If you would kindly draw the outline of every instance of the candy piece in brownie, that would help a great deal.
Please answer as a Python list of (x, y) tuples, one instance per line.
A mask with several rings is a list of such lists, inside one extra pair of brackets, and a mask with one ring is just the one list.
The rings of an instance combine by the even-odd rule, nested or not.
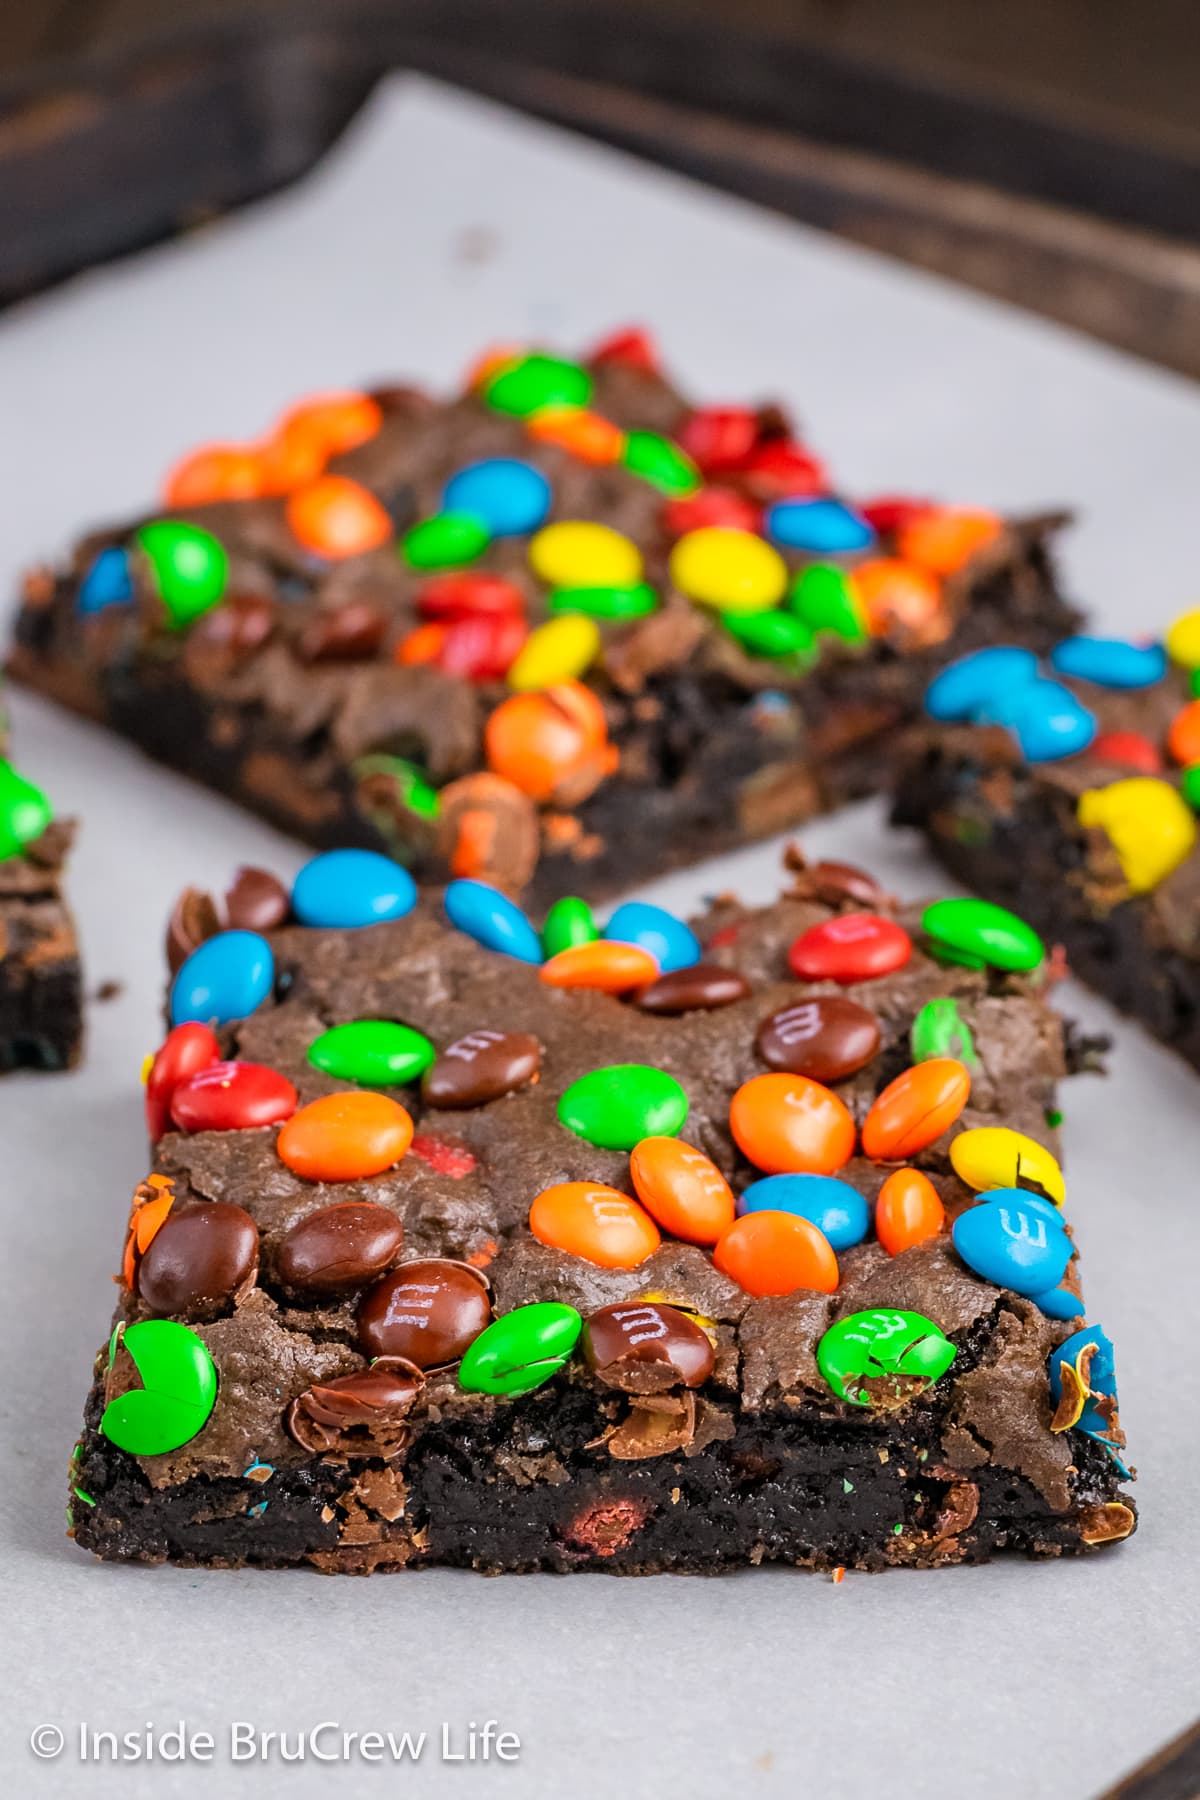
[(980, 894), (1016, 911), (1062, 948), (1070, 969), (1200, 1068), (1200, 860), (1195, 817), (1200, 801), (1200, 700), (1195, 697), (1200, 656), (1200, 615), (1191, 614), (1170, 627), (1164, 644), (1076, 637), (1058, 644), (1044, 668), (1022, 647), (1001, 645), (951, 666), (933, 682), (927, 698), (931, 718), (899, 785), (895, 822), (921, 827), (945, 867)]
[[(919, 910), (899, 906), (858, 870), (793, 858), (790, 892), (761, 910), (722, 900), (689, 928), (655, 908), (618, 909), (610, 936), (582, 902), (558, 917), (544, 962), (494, 947), (516, 909), (482, 884), (411, 903), (404, 915), (355, 929), (279, 920), (250, 932), (200, 894), (189, 911), (212, 929), (181, 961), (170, 990), (173, 1024), (148, 1077), (153, 1168), (133, 1199), (112, 1337), (101, 1351), (71, 1474), (75, 1539), (104, 1558), (355, 1571), (448, 1564), (486, 1570), (712, 1571), (767, 1560), (830, 1569), (978, 1562), (1003, 1549), (1050, 1556), (1112, 1542), (1132, 1531), (1110, 1344), (1085, 1318), (1053, 1124), (1064, 1033), (1045, 1000), (1047, 958), (943, 963), (920, 931)], [(334, 900), (321, 858), (297, 886)], [(657, 957), (690, 942), (690, 961), (663, 973)], [(231, 893), (264, 893), (267, 877), (243, 872)], [(820, 951), (819, 978), (793, 972)]]
[(157, 513), (87, 535), (58, 572), (36, 571), (26, 581), (11, 664), (16, 675), (318, 845), (383, 849), (427, 879), (476, 876), (546, 905), (560, 895), (598, 896), (878, 789), (930, 676), (948, 657), (1006, 636), (1044, 651), (1076, 621), (1056, 586), (1046, 544), (1058, 519), (1005, 521), (992, 512), (907, 499), (847, 500), (779, 406), (692, 407), (645, 353), (616, 340), (579, 363), (519, 350), (483, 359), (457, 398), (438, 403), (407, 386), (305, 400), (254, 445), (204, 446), (169, 473)]
[(0, 1074), (17, 1066), (51, 1070), (69, 1067), (78, 1060), (82, 1043), (82, 1000), (80, 960), (73, 922), (62, 892), (63, 870), (74, 830), (69, 821), (55, 821), (46, 795), (6, 758), (3, 720), (0, 716)]

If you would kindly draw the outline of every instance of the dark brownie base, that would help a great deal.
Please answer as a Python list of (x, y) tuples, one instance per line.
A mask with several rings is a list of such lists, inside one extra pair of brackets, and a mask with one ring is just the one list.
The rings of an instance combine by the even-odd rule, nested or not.
[(0, 1073), (17, 1068), (60, 1070), (75, 1065), (81, 1053), (83, 1032), (82, 972), (73, 921), (61, 891), (62, 863), (72, 835), (68, 827), (54, 824), (24, 856), (0, 861)]

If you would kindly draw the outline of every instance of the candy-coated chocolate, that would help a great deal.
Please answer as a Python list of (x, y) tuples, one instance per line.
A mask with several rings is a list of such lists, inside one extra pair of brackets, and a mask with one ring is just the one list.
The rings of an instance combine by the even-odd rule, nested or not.
[(620, 461), (625, 445), (625, 433), (611, 421), (587, 409), (562, 406), (548, 406), (527, 420), (526, 427), (531, 438), (538, 442), (555, 444), (583, 462), (596, 466), (608, 465)]
[[(1048, 1364), (1050, 1394), (1057, 1410), (1063, 1402), (1065, 1371), (1078, 1378), (1069, 1382), (1079, 1410), (1072, 1423), (1075, 1428), (1094, 1436), (1103, 1437), (1111, 1428), (1100, 1402), (1109, 1402), (1114, 1407), (1117, 1400), (1114, 1347), (1107, 1335), (1099, 1325), (1085, 1325), (1052, 1352)], [(1038, 1295), (1039, 1305), (1045, 1297)]]
[(0, 758), (0, 861), (21, 854), (25, 847), (40, 837), (52, 820), (52, 807), (44, 793), (20, 774), (7, 759)]
[(441, 811), (440, 794), (425, 778), (415, 765), (403, 758), (381, 753), (359, 758), (354, 765), (354, 772), (361, 782), (365, 805), (370, 809), (372, 802), (372, 784), (376, 779), (385, 784), (388, 804), (397, 804), (424, 820), (437, 820)]
[(542, 1243), (606, 1268), (632, 1268), (638, 1266), (659, 1247), (661, 1235), (651, 1216), (638, 1201), (613, 1188), (600, 1184), (577, 1181), (558, 1184), (540, 1192), (531, 1206), (528, 1225), (533, 1235)]
[(951, 1228), (955, 1249), (972, 1271), (998, 1286), (1025, 1295), (1034, 1295), (1059, 1285), (1073, 1251), (1067, 1232), (1036, 1210), (1006, 1203), (977, 1205), (959, 1216)]
[(464, 1109), (483, 1105), (514, 1092), (537, 1078), (542, 1051), (538, 1039), (530, 1033), (506, 1032), (483, 1026), (460, 1038), (441, 1051), (423, 1076), (422, 1093), (427, 1105), (442, 1109)]
[(486, 883), (469, 879), (451, 881), (445, 892), (444, 903), (449, 922), (487, 948), (509, 955), (527, 963), (540, 964), (542, 960), (541, 944), (537, 933), (520, 908), (498, 889)]
[(249, 1016), (272, 991), (275, 976), (274, 959), (270, 944), (258, 933), (238, 930), (218, 933), (198, 946), (180, 967), (171, 988), (171, 1019), (173, 1026), (193, 1021), (218, 1026)]
[(463, 1358), (459, 1371), (459, 1384), (468, 1391), (510, 1395), (529, 1392), (544, 1384), (566, 1365), (578, 1341), (583, 1323), (581, 1315), (572, 1307), (554, 1302), (539, 1302), (517, 1308), (494, 1321), (472, 1344)]
[(366, 599), (349, 599), (333, 610), (322, 610), (308, 621), (295, 641), (295, 651), (301, 661), (311, 664), (347, 663), (371, 660), (379, 650), (388, 631), (388, 616), (379, 606)]
[(423, 618), (443, 622), (479, 617), (524, 616), (525, 600), (521, 589), (508, 579), (485, 572), (455, 572), (435, 576), (422, 585), (416, 597), (417, 610)]
[(519, 691), (540, 689), (576, 679), (591, 667), (599, 653), (602, 641), (599, 629), (593, 619), (580, 612), (569, 612), (545, 622), (530, 633), (508, 670), (507, 678), (510, 686)]
[(265, 932), (276, 928), (287, 920), (290, 912), (290, 895), (283, 883), (272, 873), (255, 867), (243, 866), (238, 869), (225, 897), (225, 912), (229, 928)]
[(975, 969), (989, 966), (1012, 971), (1031, 971), (1044, 961), (1045, 946), (1033, 929), (1015, 914), (991, 902), (973, 898), (946, 898), (929, 905), (922, 914), (922, 927), (939, 959)]
[(1167, 654), (1162, 644), (1080, 635), (1060, 642), (1051, 653), (1050, 662), (1057, 673), (1108, 688), (1126, 690), (1140, 689), (1154, 685), (1165, 677), (1167, 666)]
[(1169, 727), (1167, 735), (1167, 748), (1174, 761), (1181, 765), (1191, 765), (1200, 760), (1200, 699), (1193, 699), (1176, 714)]
[(118, 545), (111, 545), (99, 552), (82, 579), (76, 599), (76, 609), (81, 615), (90, 616), (111, 606), (128, 604), (135, 597), (127, 550)]
[(145, 1109), (147, 1132), (152, 1143), (156, 1142), (168, 1128), (172, 1096), (179, 1085), (220, 1059), (220, 1044), (213, 1031), (204, 1023), (188, 1022), (173, 1028), (151, 1062), (146, 1082)]
[(1023, 1188), (1015, 1187), (989, 1189), (979, 1193), (978, 1198), (983, 1204), (1006, 1204), (1011, 1207), (1018, 1207), (1043, 1217), (1056, 1226), (1062, 1227), (1063, 1216), (1061, 1208), (1046, 1197)]
[(970, 1094), (970, 1074), (963, 1064), (953, 1058), (939, 1057), (925, 1060), (902, 1072), (877, 1096), (862, 1126), (862, 1145), (865, 1155), (876, 1161), (895, 1161), (914, 1156), (937, 1140), (962, 1113)]
[(824, 467), (809, 450), (788, 437), (772, 437), (757, 444), (748, 457), (740, 472), (741, 479), (748, 491), (758, 499), (765, 501), (818, 493), (828, 485)]
[(828, 497), (805, 497), (780, 500), (768, 509), (764, 523), (765, 532), (775, 543), (815, 555), (839, 554), (864, 550), (874, 542), (874, 531), (863, 517), (841, 501)]
[(630, 1171), (636, 1194), (658, 1225), (668, 1234), (683, 1241), (703, 1245), (713, 1245), (735, 1218), (735, 1201), (730, 1186), (711, 1159), (693, 1147), (669, 1136), (653, 1136), (642, 1139), (631, 1151)]
[(673, 547), (669, 562), (670, 579), (678, 591), (690, 599), (723, 612), (756, 611), (774, 606), (782, 597), (787, 585), (787, 568), (777, 551), (754, 533), (726, 527), (705, 527), (684, 535)]
[(656, 374), (660, 372), (661, 364), (656, 343), (651, 333), (643, 327), (623, 327), (608, 335), (592, 348), (586, 360), (591, 367), (614, 365), (631, 369), (643, 374)]
[(828, 1088), (804, 1076), (772, 1072), (752, 1078), (736, 1091), (730, 1105), (730, 1128), (740, 1149), (757, 1168), (768, 1174), (797, 1173), (832, 1174), (845, 1165), (854, 1151), (855, 1129), (853, 1118), (840, 1098)]
[(553, 903), (544, 922), (541, 938), (544, 953), (548, 960), (564, 950), (593, 942), (599, 937), (599, 930), (591, 908), (585, 900), (575, 896), (566, 896)]
[(98, 1430), (119, 1448), (138, 1457), (170, 1453), (194, 1438), (203, 1428), (211, 1414), (217, 1395), (217, 1372), (210, 1352), (197, 1334), (176, 1320), (141, 1320), (114, 1332), (109, 1351), (110, 1376), (136, 1373), (142, 1383), (108, 1400)]
[(485, 749), (489, 767), (536, 801), (569, 804), (584, 800), (616, 765), (617, 754), (608, 742), (607, 721), (602, 703), (585, 685), (574, 681), (559, 683), (535, 693), (514, 694), (498, 706), (489, 717), (485, 729)]
[(541, 979), (546, 985), (559, 988), (586, 988), (613, 994), (625, 993), (653, 982), (659, 973), (658, 963), (649, 951), (633, 944), (599, 940), (570, 947), (555, 954), (541, 967)]
[(967, 654), (951, 662), (931, 682), (925, 693), (925, 710), (934, 719), (947, 722), (972, 720), (984, 708), (1013, 690), (1026, 688), (1038, 675), (1037, 656), (1030, 650), (1019, 646), (993, 645)]
[(285, 1430), (307, 1452), (331, 1463), (358, 1457), (377, 1457), (388, 1461), (407, 1445), (411, 1434), (407, 1418), (424, 1384), (424, 1374), (402, 1358), (377, 1358), (369, 1367), (333, 1376), (304, 1390), (289, 1403), (284, 1415)]
[(811, 563), (796, 576), (789, 591), (788, 606), (811, 633), (827, 633), (851, 643), (863, 642), (868, 634), (867, 620), (858, 593), (844, 571), (831, 564)]
[(668, 1304), (635, 1299), (602, 1307), (586, 1319), (580, 1344), (588, 1367), (603, 1385), (632, 1394), (662, 1392), (681, 1384), (690, 1388), (700, 1387), (711, 1375), (715, 1360), (713, 1345), (705, 1331), (683, 1311)]
[(421, 521), (406, 533), (401, 548), (403, 559), (412, 569), (433, 570), (460, 568), (475, 561), (489, 545), (490, 534), (484, 522), (473, 513), (446, 511)]
[(675, 1016), (697, 1010), (714, 1010), (744, 998), (751, 992), (750, 983), (739, 971), (714, 963), (699, 962), (659, 976), (635, 996), (636, 1003), (641, 1010), (660, 1016)]
[(339, 929), (362, 927), (404, 917), (416, 905), (417, 891), (411, 875), (398, 863), (379, 852), (358, 848), (347, 848), (323, 852), (306, 863), (297, 876), (292, 889), (292, 908), (297, 919), (306, 926)]
[(706, 527), (723, 527), (757, 533), (761, 524), (761, 508), (746, 496), (736, 491), (710, 485), (684, 498), (671, 499), (662, 509), (660, 523), (665, 534), (673, 539)]
[(494, 681), (503, 678), (527, 639), (528, 633), (523, 614), (512, 612), (504, 614), (469, 616), (422, 625), (401, 639), (394, 650), (395, 660), (404, 667), (430, 665), (472, 681)]
[(400, 1161), (412, 1143), (413, 1127), (409, 1114), (398, 1103), (381, 1094), (357, 1090), (326, 1095), (298, 1110), (280, 1131), (276, 1146), (280, 1159), (299, 1176), (317, 1183), (356, 1180), (382, 1173)]
[(878, 1018), (863, 1006), (842, 996), (818, 996), (791, 1002), (760, 1021), (755, 1040), (760, 1055), (771, 1069), (804, 1076), (824, 1084), (844, 1079), (866, 1065), (877, 1054), (882, 1036)]
[(932, 507), (911, 515), (897, 531), (897, 548), (900, 556), (940, 576), (953, 575), (984, 548), (996, 540), (1002, 529), (1002, 522), (996, 513), (982, 509)]
[(170, 1116), (176, 1127), (188, 1133), (259, 1128), (283, 1122), (294, 1113), (298, 1099), (295, 1087), (278, 1071), (250, 1061), (215, 1061), (176, 1084), (170, 1100)]
[(1200, 812), (1200, 764), (1196, 764), (1184, 770), (1181, 777), (1180, 790), (1185, 800), (1194, 812)]
[(897, 557), (871, 557), (856, 565), (848, 577), (857, 606), (871, 635), (885, 636), (893, 632), (918, 644), (942, 642), (948, 633), (949, 625), (941, 584), (935, 575), (915, 564)]
[(753, 1296), (785, 1295), (800, 1290), (834, 1293), (838, 1285), (838, 1266), (834, 1250), (817, 1226), (794, 1212), (762, 1211), (746, 1213), (734, 1222), (717, 1243), (713, 1253), (714, 1266)]
[(634, 586), (642, 580), (643, 566), (641, 552), (630, 538), (606, 525), (591, 521), (560, 521), (541, 528), (529, 546), (530, 567), (541, 582), (554, 589)]
[(870, 1222), (870, 1211), (866, 1198), (848, 1183), (835, 1177), (808, 1173), (791, 1173), (768, 1176), (751, 1184), (737, 1197), (738, 1216), (770, 1210), (789, 1213), (808, 1220), (819, 1229), (835, 1251), (848, 1250), (866, 1237)]
[(391, 1020), (361, 1019), (334, 1026), (318, 1036), (309, 1046), (306, 1058), (312, 1066), (335, 1078), (357, 1082), (370, 1086), (400, 1085), (415, 1080), (430, 1068), (436, 1054), (434, 1046), (424, 1034), (406, 1025)]
[(812, 630), (793, 612), (775, 608), (757, 612), (727, 612), (722, 614), (722, 623), (749, 655), (771, 659), (800, 658), (811, 660), (814, 654)]
[(491, 1322), (492, 1310), (487, 1278), (467, 1264), (449, 1259), (432, 1258), (406, 1262), (371, 1288), (360, 1305), (357, 1322), (360, 1347), (370, 1356), (397, 1355), (426, 1370), (446, 1367), (458, 1361)]
[(377, 435), (382, 423), (383, 411), (378, 401), (364, 392), (348, 389), (315, 394), (290, 407), (280, 422), (281, 432), (307, 435), (320, 445), (322, 452), (328, 457), (345, 453)]
[(658, 599), (654, 589), (643, 581), (635, 584), (562, 588), (551, 594), (548, 603), (550, 611), (556, 615), (577, 613), (595, 618), (614, 619), (629, 619), (651, 614), (658, 608)]
[(343, 476), (328, 474), (295, 489), (288, 497), (285, 508), (286, 523), (297, 541), (314, 556), (331, 561), (364, 554), (392, 541), (395, 529), (390, 515), (377, 498), (361, 484)]
[[(369, 1202), (347, 1201), (318, 1209), (293, 1225), (278, 1246), (275, 1261), (277, 1275), (287, 1289), (306, 1295), (335, 1295), (362, 1288), (389, 1269), (401, 1252), (404, 1230), (399, 1216), (384, 1206)], [(371, 1354), (392, 1354), (387, 1348), (372, 1348)]]
[(592, 395), (593, 381), (587, 370), (578, 364), (540, 353), (530, 353), (499, 367), (485, 384), (484, 392), (487, 404), (499, 411), (525, 418), (549, 406), (587, 407)]
[(848, 985), (884, 976), (904, 966), (910, 960), (912, 945), (908, 933), (894, 920), (875, 913), (859, 912), (843, 914), (810, 928), (798, 936), (788, 951), (788, 964), (795, 976), (809, 981), (832, 980)]
[(533, 464), (515, 458), (497, 457), (474, 463), (458, 471), (447, 484), (443, 494), (443, 507), (446, 512), (472, 514), (481, 520), (492, 537), (500, 538), (534, 532), (543, 522), (551, 505), (552, 489), (547, 477)]
[(941, 996), (926, 1003), (915, 1016), (910, 1031), (910, 1044), (913, 1062), (918, 1063), (937, 1057), (953, 1057), (971, 1069), (979, 1063), (970, 1029), (961, 1015), (958, 1002), (950, 996)]
[(1098, 761), (1108, 762), (1149, 775), (1160, 774), (1164, 766), (1164, 760), (1157, 744), (1143, 733), (1131, 730), (1115, 730), (1100, 733), (1090, 746), (1090, 755)]
[(1052, 1153), (1034, 1139), (1007, 1127), (978, 1127), (961, 1133), (951, 1141), (949, 1152), (952, 1166), (965, 1184), (977, 1190), (1014, 1187), (1037, 1187), (1061, 1207), (1065, 1196), (1062, 1173)]
[(252, 1217), (241, 1207), (225, 1201), (209, 1201), (173, 1208), (139, 1258), (136, 1275), (136, 1292), (148, 1311), (193, 1320), (211, 1319), (221, 1313), (253, 1282), (258, 1262), (258, 1232)]
[(899, 1168), (887, 1177), (878, 1195), (875, 1211), (875, 1229), (878, 1240), (889, 1255), (895, 1256), (937, 1235), (944, 1225), (945, 1211), (940, 1197), (930, 1178), (917, 1169)]
[(571, 1085), (561, 1097), (557, 1111), (560, 1122), (588, 1142), (611, 1150), (631, 1150), (643, 1138), (653, 1136), (675, 1136), (686, 1121), (689, 1100), (680, 1084), (667, 1072), (648, 1066), (633, 1063), (613, 1065), (594, 1070)]
[(1095, 717), (1063, 683), (1039, 677), (1022, 685), (1013, 686), (990, 698), (977, 709), (974, 716), (979, 723), (1004, 725), (1012, 731), (1025, 758), (1030, 762), (1059, 760), (1087, 749), (1093, 741), (1098, 729)]
[(162, 519), (140, 527), (135, 540), (148, 560), (171, 628), (181, 629), (222, 601), (227, 587), (229, 568), (228, 555), (218, 539), (200, 527)]
[(1193, 670), (1200, 667), (1200, 608), (1196, 608), (1179, 616), (1172, 622), (1165, 635), (1165, 647), (1170, 660), (1188, 670)]
[(695, 463), (680, 447), (659, 433), (641, 429), (632, 429), (626, 435), (621, 455), (624, 466), (669, 497), (688, 496), (699, 488), (701, 478)]
[(958, 1353), (937, 1324), (920, 1313), (884, 1309), (851, 1313), (826, 1330), (817, 1347), (817, 1365), (835, 1397), (850, 1404), (888, 1411), (929, 1385), (948, 1370)]
[(1080, 794), (1077, 804), (1077, 815), (1081, 826), (1103, 830), (1112, 844), (1132, 894), (1150, 892), (1190, 856), (1197, 842), (1197, 821), (1187, 801), (1169, 782), (1151, 777), (1135, 776)]
[(740, 469), (755, 448), (761, 432), (758, 413), (747, 406), (712, 406), (693, 410), (682, 423), (677, 434), (681, 445), (706, 478), (731, 473)]
[(701, 947), (695, 935), (683, 920), (661, 907), (644, 902), (625, 902), (614, 911), (604, 928), (604, 939), (635, 945), (649, 952), (662, 974), (693, 965), (700, 960)]

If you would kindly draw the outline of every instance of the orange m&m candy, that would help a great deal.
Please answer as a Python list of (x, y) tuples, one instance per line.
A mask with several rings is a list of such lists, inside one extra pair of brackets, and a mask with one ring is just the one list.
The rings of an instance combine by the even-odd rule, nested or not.
[(526, 427), (529, 435), (538, 441), (556, 444), (584, 462), (596, 465), (610, 464), (620, 459), (625, 442), (625, 433), (609, 420), (587, 410), (565, 407), (548, 407), (528, 418)]
[(736, 1091), (730, 1105), (730, 1126), (737, 1145), (755, 1166), (766, 1173), (801, 1173), (832, 1174), (849, 1160), (854, 1151), (855, 1127), (851, 1114), (839, 1097), (828, 1088), (806, 1077), (784, 1073), (769, 1073), (752, 1078)]
[(888, 1085), (876, 1099), (863, 1123), (862, 1140), (864, 1153), (874, 1161), (894, 1161), (912, 1156), (930, 1145), (961, 1115), (970, 1093), (970, 1077), (967, 1068), (957, 1059), (942, 1057), (929, 1059), (910, 1067)]
[(404, 1108), (388, 1097), (368, 1090), (327, 1095), (298, 1110), (280, 1131), (276, 1147), (281, 1160), (297, 1174), (311, 1181), (347, 1181), (373, 1176), (393, 1167), (405, 1154), (413, 1140), (413, 1122)]
[(608, 742), (606, 717), (600, 701), (584, 684), (570, 680), (536, 692), (517, 692), (494, 709), (485, 726), (485, 748), (489, 767), (534, 799), (572, 805), (589, 796), (616, 764), (617, 752)]
[(686, 1242), (712, 1246), (734, 1222), (736, 1210), (733, 1192), (715, 1164), (700, 1151), (674, 1137), (655, 1136), (642, 1139), (632, 1150), (630, 1164), (632, 1180), (639, 1199), (660, 1226), (671, 1235)]
[(350, 390), (313, 396), (290, 409), (282, 418), (277, 436), (286, 440), (307, 437), (319, 447), (325, 459), (353, 448), (375, 436), (382, 425), (382, 410), (377, 402), (362, 392)]
[(382, 504), (364, 486), (343, 476), (325, 475), (293, 491), (286, 504), (287, 523), (296, 539), (308, 550), (325, 559), (335, 560), (361, 554), (389, 542), (396, 535), (392, 521)]
[(570, 946), (550, 957), (540, 970), (540, 980), (557, 988), (586, 988), (614, 994), (627, 992), (657, 979), (660, 971), (658, 962), (651, 953), (635, 945), (603, 940)]
[(851, 588), (861, 606), (871, 635), (882, 636), (895, 627), (924, 641), (936, 641), (949, 631), (949, 620), (944, 607), (940, 584), (932, 574), (917, 565), (895, 558), (874, 558), (863, 562), (852, 570), (849, 577)]
[(567, 1182), (550, 1187), (536, 1197), (529, 1213), (529, 1228), (538, 1241), (607, 1268), (632, 1268), (638, 1266), (660, 1246), (661, 1238), (657, 1226), (638, 1201), (609, 1186), (585, 1182)]
[(895, 1256), (938, 1234), (942, 1228), (945, 1216), (943, 1204), (934, 1185), (923, 1172), (911, 1168), (902, 1168), (893, 1172), (884, 1183), (876, 1202), (875, 1225), (877, 1238), (889, 1255)]
[(169, 473), (164, 486), (164, 499), (168, 507), (185, 508), (214, 502), (252, 498), (266, 492), (266, 482), (261, 455), (250, 447), (234, 445), (211, 445), (198, 449), (179, 462)]
[(1179, 712), (1171, 723), (1167, 736), (1167, 747), (1173, 759), (1178, 763), (1185, 766), (1200, 762), (1200, 699), (1193, 699)]
[(784, 1295), (801, 1289), (833, 1294), (838, 1286), (837, 1258), (826, 1236), (812, 1223), (796, 1214), (767, 1210), (742, 1215), (721, 1237), (713, 1252), (713, 1264), (747, 1292), (755, 1296)]
[(901, 526), (898, 533), (897, 546), (901, 557), (939, 575), (950, 575), (962, 568), (975, 554), (998, 536), (1002, 523), (995, 513), (982, 509), (932, 507), (918, 512)]

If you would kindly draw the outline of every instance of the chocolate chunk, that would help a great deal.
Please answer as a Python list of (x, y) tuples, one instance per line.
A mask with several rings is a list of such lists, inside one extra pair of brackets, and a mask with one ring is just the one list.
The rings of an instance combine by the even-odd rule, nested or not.
[(284, 923), (291, 911), (290, 895), (283, 883), (271, 873), (254, 867), (241, 867), (224, 898), (228, 928), (262, 932), (272, 930)]
[(403, 1448), (409, 1436), (407, 1417), (425, 1381), (421, 1371), (397, 1356), (380, 1359), (370, 1367), (309, 1388), (290, 1403), (285, 1415), (285, 1426), (292, 1438), (308, 1451), (338, 1458), (393, 1456)]
[(379, 607), (367, 600), (349, 600), (336, 610), (322, 612), (310, 619), (297, 640), (296, 651), (301, 660), (308, 663), (361, 661), (372, 658), (380, 648), (387, 629), (387, 617)]
[(210, 895), (198, 889), (189, 887), (183, 891), (175, 903), (168, 921), (165, 943), (167, 960), (171, 973), (175, 973), (198, 946), (221, 930), (221, 923), (215, 903)]
[(608, 1438), (607, 1447), (610, 1455), (619, 1460), (641, 1460), (674, 1453), (688, 1446), (696, 1433), (696, 1396), (689, 1392), (656, 1396), (648, 1394)]
[(587, 1365), (603, 1384), (625, 1392), (641, 1394), (661, 1392), (675, 1386), (699, 1387), (712, 1372), (715, 1358), (712, 1343), (701, 1327), (677, 1307), (658, 1303), (633, 1301), (604, 1307), (591, 1314), (583, 1326), (582, 1345)]
[(862, 1068), (878, 1051), (882, 1036), (877, 1016), (859, 1004), (841, 996), (816, 996), (791, 1003), (768, 1016), (759, 1026), (756, 1038), (758, 1052), (771, 1069), (803, 1075), (823, 1083), (838, 1081)]
[(485, 1276), (467, 1264), (445, 1259), (429, 1259), (409, 1262), (374, 1286), (364, 1299), (358, 1313), (359, 1345), (370, 1356), (402, 1356), (423, 1369), (439, 1368), (457, 1362), (492, 1317), (489, 1285)]
[(519, 1089), (537, 1076), (541, 1053), (538, 1038), (526, 1033), (508, 1033), (482, 1027), (457, 1040), (441, 1053), (423, 1077), (422, 1092), (427, 1104), (442, 1109), (463, 1109), (479, 1106)]
[(385, 1271), (396, 1260), (404, 1240), (401, 1219), (387, 1207), (367, 1202), (341, 1202), (316, 1211), (294, 1225), (279, 1245), (275, 1260), (278, 1277), (287, 1287), (304, 1294), (336, 1294), (363, 1287)]
[(739, 971), (702, 962), (660, 976), (636, 995), (636, 1003), (641, 1010), (658, 1015), (676, 1015), (695, 1010), (714, 1010), (742, 999), (751, 991), (749, 982)]
[(171, 1211), (142, 1254), (136, 1270), (136, 1290), (145, 1307), (157, 1314), (196, 1320), (215, 1317), (254, 1281), (258, 1262), (258, 1233), (252, 1217), (241, 1207), (226, 1201), (198, 1202)]

